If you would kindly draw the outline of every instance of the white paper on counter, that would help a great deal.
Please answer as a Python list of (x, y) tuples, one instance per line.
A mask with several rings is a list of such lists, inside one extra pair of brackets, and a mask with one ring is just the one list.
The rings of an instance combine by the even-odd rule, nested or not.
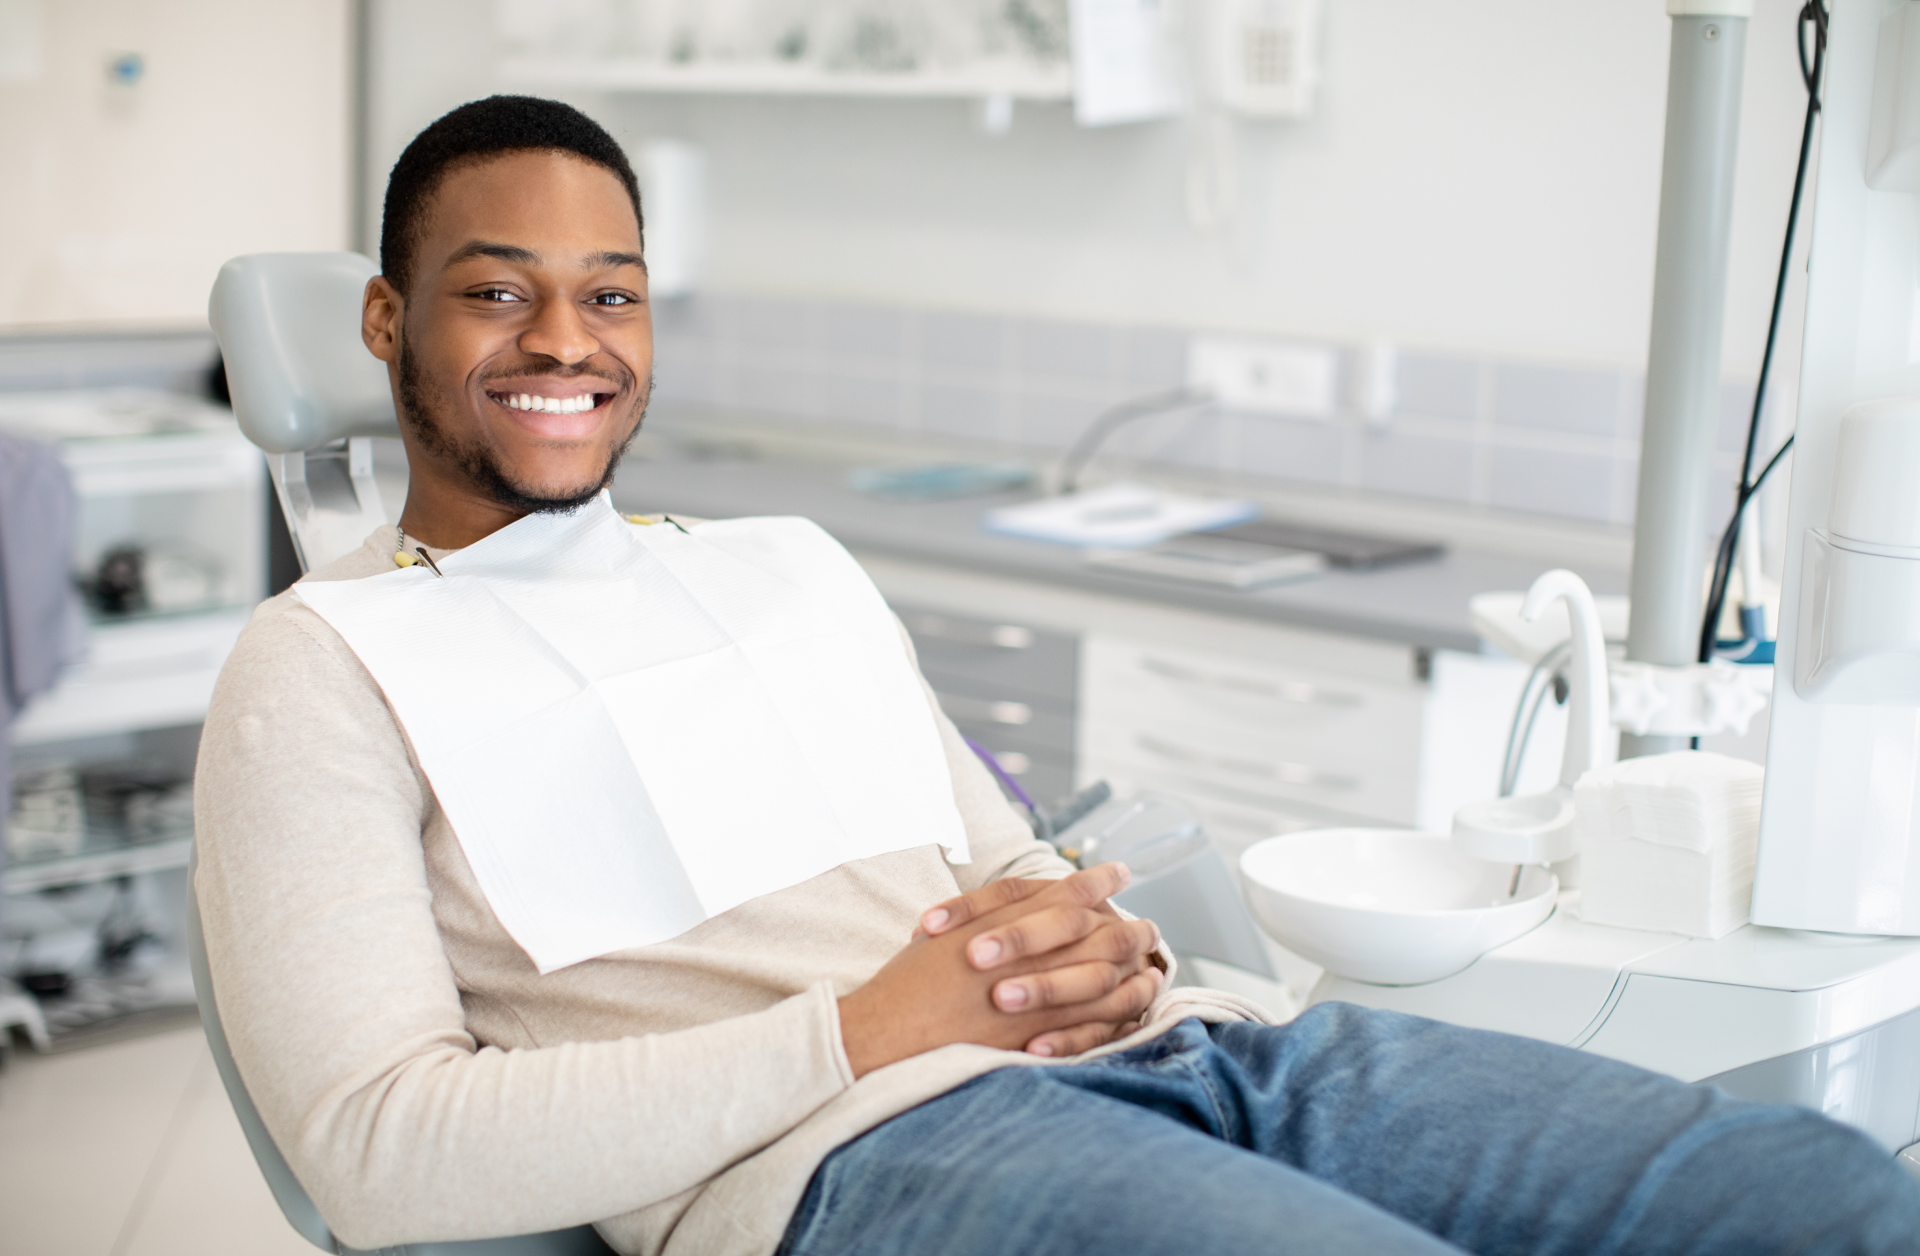
[(666, 940), (729, 908), (870, 856), (938, 842), (955, 862), (967, 861), (966, 838), (932, 712), (886, 604), (851, 555), (805, 519), (765, 518), (645, 527), (626, 523), (603, 496), (571, 516), (533, 515), (439, 561), (444, 578), (419, 565), (360, 580), (298, 583), (294, 592), (341, 633), (394, 706), (494, 912), (543, 973), (607, 953)]
[(990, 531), (1064, 544), (1109, 548), (1134, 548), (1158, 543), (1179, 534), (1221, 528), (1256, 518), (1260, 510), (1251, 500), (1198, 497), (1165, 492), (1146, 485), (1123, 481), (1076, 493), (1042, 499), (989, 511), (983, 518), (983, 526)]

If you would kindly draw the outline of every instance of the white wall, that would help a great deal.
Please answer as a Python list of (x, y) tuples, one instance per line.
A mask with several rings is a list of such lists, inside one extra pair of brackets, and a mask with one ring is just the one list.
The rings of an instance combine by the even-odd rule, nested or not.
[[(251, 251), (329, 249), (347, 245), (350, 202), (350, 0), (11, 0), (5, 7), (9, 35), (38, 26), (38, 57), (8, 57), (0, 88), (0, 168), (7, 171), (0, 213), (0, 327), (204, 325), (207, 294), (219, 265), (233, 255)], [(110, 57), (127, 51), (142, 54), (146, 74), (134, 88), (110, 85), (105, 68)]]
[[(626, 141), (680, 135), (708, 146), (712, 171), (709, 285), (719, 289), (1120, 321), (1245, 328), (1625, 366), (1645, 359), (1661, 148), (1669, 23), (1661, 0), (1329, 0), (1321, 109), (1304, 123), (1242, 123), (1239, 227), (1222, 238), (1195, 233), (1184, 212), (1185, 129), (1178, 122), (1084, 131), (1059, 107), (1022, 107), (1008, 136), (982, 135), (961, 103), (574, 96)], [(1792, 46), (1793, 0), (1760, 0), (1750, 34), (1727, 339), (1727, 373), (1750, 378), (1758, 359), (1803, 102)], [(378, 0), (373, 194), (405, 139), (451, 103), (493, 90), (489, 32), (458, 0)]]

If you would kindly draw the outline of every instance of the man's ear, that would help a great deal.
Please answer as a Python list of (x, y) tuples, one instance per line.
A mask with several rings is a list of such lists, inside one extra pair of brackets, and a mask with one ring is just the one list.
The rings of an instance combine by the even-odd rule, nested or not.
[(390, 365), (397, 361), (404, 300), (384, 276), (375, 276), (368, 281), (363, 297), (362, 338), (372, 355)]

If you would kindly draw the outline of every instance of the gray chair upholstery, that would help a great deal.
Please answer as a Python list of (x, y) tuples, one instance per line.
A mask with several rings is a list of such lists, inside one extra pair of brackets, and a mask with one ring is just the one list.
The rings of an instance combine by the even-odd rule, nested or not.
[[(341, 1245), (277, 1148), (246, 1091), (224, 1034), (210, 975), (196, 895), (190, 880), (186, 905), (186, 924), (190, 963), (201, 1020), (218, 1071), (255, 1158), (277, 1203), (295, 1230), (321, 1250), (341, 1256), (359, 1256), (356, 1250)], [(590, 1225), (534, 1235), (480, 1240), (419, 1243), (380, 1250), (379, 1256), (613, 1256), (612, 1251)]]
[[(210, 300), (209, 317), (220, 342), (237, 419), (244, 433), (263, 450), (304, 569), (310, 570), (360, 545), (368, 533), (386, 521), (372, 473), (371, 438), (399, 434), (385, 367), (368, 353), (359, 335), (362, 291), (377, 268), (369, 258), (349, 253), (249, 255), (231, 260), (219, 272)], [(190, 959), (202, 1024), (226, 1091), (258, 1164), (276, 1200), (293, 1228), (320, 1249), (348, 1256), (277, 1148), (245, 1089), (223, 1031), (210, 974), (195, 893), (190, 884), (185, 911)], [(382, 1251), (398, 1256), (611, 1256), (612, 1251), (589, 1225), (563, 1231), (483, 1240), (419, 1243)]]
[(218, 272), (209, 303), (209, 317), (223, 354), (234, 411), (244, 434), (262, 449), (303, 568), (309, 571), (359, 546), (373, 529), (388, 521), (373, 476), (371, 437), (397, 436), (399, 431), (385, 366), (367, 351), (360, 336), (362, 294), (378, 266), (370, 259), (355, 253), (252, 254), (230, 260)]

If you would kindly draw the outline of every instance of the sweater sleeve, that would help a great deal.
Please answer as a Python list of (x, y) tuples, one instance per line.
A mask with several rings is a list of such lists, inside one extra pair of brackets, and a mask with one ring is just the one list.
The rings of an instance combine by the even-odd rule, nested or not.
[[(378, 688), (343, 643), (306, 609), (280, 599), (263, 606), (222, 672), (203, 733), (196, 782), (197, 893), (218, 1004), (238, 1068), (275, 1142), (340, 1239), (356, 1248), (539, 1231), (615, 1216), (676, 1196), (771, 1143), (850, 1085), (832, 988), (826, 981), (763, 1011), (669, 1033), (512, 1051), (479, 1046), (466, 1030), (459, 990), (435, 926), (420, 837), (428, 789)], [(1002, 858), (1001, 821), (982, 818), (982, 851)]]

